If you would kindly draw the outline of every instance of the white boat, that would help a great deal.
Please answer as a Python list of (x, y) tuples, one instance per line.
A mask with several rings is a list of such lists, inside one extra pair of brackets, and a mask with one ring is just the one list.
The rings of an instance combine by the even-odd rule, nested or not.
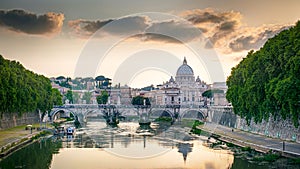
[(76, 131), (75, 127), (68, 127), (66, 131), (67, 133), (67, 135), (75, 135), (75, 129)]

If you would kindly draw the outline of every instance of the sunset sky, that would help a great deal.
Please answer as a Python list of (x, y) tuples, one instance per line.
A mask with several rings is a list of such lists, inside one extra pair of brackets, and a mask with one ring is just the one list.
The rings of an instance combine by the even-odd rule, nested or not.
[(230, 73), (232, 67), (236, 65), (251, 49), (256, 50), (263, 46), (266, 40), (279, 32), (292, 26), (300, 19), (300, 0), (294, 0), (153, 0), (149, 1), (137, 0), (21, 0), (0, 0), (0, 53), (4, 58), (18, 61), (28, 69), (48, 77), (56, 77), (61, 75), (70, 77), (85, 76), (94, 77), (101, 74), (113, 79), (113, 83), (127, 84), (133, 87), (140, 87), (148, 85), (161, 83), (176, 75), (176, 70), (182, 63), (184, 56), (196, 75), (208, 83), (225, 80)]

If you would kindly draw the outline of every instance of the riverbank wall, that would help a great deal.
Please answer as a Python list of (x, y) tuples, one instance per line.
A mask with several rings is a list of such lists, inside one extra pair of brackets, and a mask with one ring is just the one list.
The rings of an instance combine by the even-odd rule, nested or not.
[(216, 112), (215, 111), (213, 119), (212, 117), (212, 122), (217, 123), (224, 126), (239, 129), (245, 131), (270, 137), (274, 138), (278, 138), (284, 140), (290, 141), (294, 141), (300, 143), (300, 125), (298, 128), (294, 127), (293, 123), (291, 119), (285, 119), (279, 118), (275, 120), (272, 115), (268, 120), (264, 120), (260, 123), (255, 123), (252, 119), (249, 125), (247, 124), (246, 120), (237, 115), (236, 115), (232, 112), (226, 112), (222, 113), (220, 112)]
[(29, 113), (24, 113), (21, 115), (20, 115), (17, 113), (2, 113), (0, 119), (0, 130), (14, 127), (21, 125), (23, 125), (37, 123), (39, 122), (39, 113), (37, 112), (31, 112)]

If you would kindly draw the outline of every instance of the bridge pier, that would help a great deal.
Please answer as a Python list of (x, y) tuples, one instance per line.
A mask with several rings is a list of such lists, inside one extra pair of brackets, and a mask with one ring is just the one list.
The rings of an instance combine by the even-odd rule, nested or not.
[(139, 116), (139, 125), (150, 125), (151, 123), (150, 118), (150, 114), (151, 110), (149, 109), (150, 107), (150, 105), (138, 105), (140, 106), (135, 106), (135, 107), (137, 110), (137, 112)]

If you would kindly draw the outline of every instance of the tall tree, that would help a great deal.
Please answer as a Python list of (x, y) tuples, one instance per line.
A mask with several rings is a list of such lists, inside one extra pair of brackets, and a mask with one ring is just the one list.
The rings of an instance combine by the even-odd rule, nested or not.
[(282, 117), (283, 119), (290, 118), (293, 120), (295, 126), (298, 127), (300, 114), (300, 34), (300, 21), (298, 21), (295, 26), (281, 32), (273, 38), (268, 40), (262, 48), (258, 52), (250, 51), (247, 56), (237, 66), (233, 68), (230, 75), (227, 80), (228, 89), (226, 97), (232, 104), (234, 108), (234, 112), (239, 115), (246, 118), (249, 123), (252, 118), (257, 122), (261, 122), (262, 119), (268, 119), (272, 114), (275, 118)]
[(31, 112), (39, 110), (45, 112), (51, 109), (53, 105), (54, 100), (52, 98), (52, 89), (51, 84), (49, 79), (41, 75), (36, 74), (24, 68), (19, 62), (7, 60), (0, 55), (0, 113), (17, 113), (21, 114), (27, 112)]
[(70, 104), (74, 103), (73, 100), (73, 92), (70, 90), (69, 89), (65, 95), (65, 102), (67, 98), (67, 100), (68, 100)]
[(131, 103), (133, 105), (151, 105), (150, 100), (149, 98), (141, 96), (135, 96), (137, 97), (133, 97)]
[(98, 105), (99, 104), (106, 104), (108, 100), (108, 98), (109, 96), (107, 91), (101, 91), (101, 95), (100, 95), (96, 97)]

